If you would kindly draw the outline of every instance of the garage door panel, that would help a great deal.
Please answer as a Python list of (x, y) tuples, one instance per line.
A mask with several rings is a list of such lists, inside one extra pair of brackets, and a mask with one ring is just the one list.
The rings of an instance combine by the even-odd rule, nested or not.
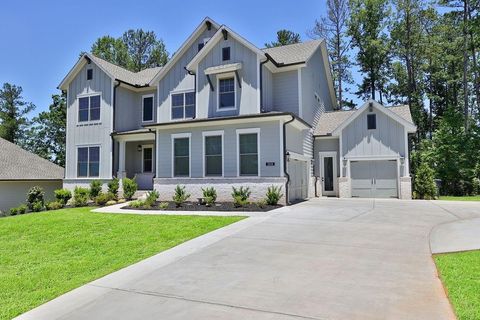
[(351, 177), (352, 197), (366, 197), (385, 198), (396, 197), (398, 196), (397, 189), (397, 161), (383, 161), (361, 161), (351, 162), (350, 166), (351, 172)]

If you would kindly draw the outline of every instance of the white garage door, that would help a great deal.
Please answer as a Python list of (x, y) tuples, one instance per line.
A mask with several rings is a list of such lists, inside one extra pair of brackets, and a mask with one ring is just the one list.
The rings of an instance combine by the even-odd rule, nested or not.
[(397, 160), (387, 161), (383, 160), (381, 161), (351, 161), (350, 166), (352, 197), (371, 198), (394, 198), (398, 197), (397, 184)]
[(294, 201), (303, 200), (307, 198), (308, 183), (307, 178), (307, 163), (309, 162), (298, 160), (290, 159), (287, 164), (287, 170), (289, 174), (290, 178), (289, 191), (289, 200)]

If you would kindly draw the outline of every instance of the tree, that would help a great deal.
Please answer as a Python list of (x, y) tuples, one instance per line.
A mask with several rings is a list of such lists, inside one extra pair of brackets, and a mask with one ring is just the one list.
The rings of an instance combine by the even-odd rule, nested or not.
[(276, 47), (291, 44), (298, 43), (301, 41), (300, 36), (299, 34), (285, 29), (284, 29), (277, 31), (277, 40), (273, 42), (267, 43), (264, 45), (268, 48)]
[(91, 53), (98, 57), (110, 62), (128, 69), (130, 60), (126, 46), (121, 39), (116, 39), (112, 37), (107, 35), (97, 39), (93, 45), (92, 44)]
[(52, 95), (52, 103), (49, 107), (48, 111), (41, 112), (37, 117), (33, 118), (32, 127), (27, 131), (25, 140), (23, 144), (24, 148), (48, 160), (61, 166), (65, 166), (65, 148), (66, 126), (66, 94), (62, 93), (61, 95)]
[(324, 38), (327, 44), (335, 88), (340, 109), (344, 108), (344, 98), (343, 93), (345, 91), (343, 84), (353, 84), (352, 76), (350, 71), (351, 63), (348, 55), (351, 42), (347, 34), (347, 23), (349, 19), (349, 13), (348, 0), (327, 0), (327, 15), (316, 21), (315, 26), (309, 33), (316, 38)]
[(3, 83), (3, 89), (0, 89), (0, 137), (5, 139), (13, 143), (19, 143), (24, 136), (26, 128), (26, 126), (30, 123), (26, 116), (30, 112), (35, 109), (35, 105), (24, 100), (22, 96), (23, 89), (19, 86), (13, 85), (9, 83)]

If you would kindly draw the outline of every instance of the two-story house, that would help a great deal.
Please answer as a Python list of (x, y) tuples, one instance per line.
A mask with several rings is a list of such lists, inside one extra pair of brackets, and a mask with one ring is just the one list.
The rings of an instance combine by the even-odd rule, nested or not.
[[(371, 136), (381, 144), (385, 141), (387, 154), (371, 154), (364, 159), (377, 164), (377, 160), (396, 161), (395, 176), (388, 164), (385, 173), (399, 187), (384, 196), (399, 196), (401, 177), (408, 183), (408, 167), (402, 164), (407, 155), (406, 135), (414, 129), (408, 109), (403, 117), (373, 102), (346, 117), (343, 111), (335, 111), (336, 101), (325, 42), (318, 40), (261, 50), (226, 26), (206, 17), (176, 52), (165, 66), (134, 73), (89, 54), (83, 55), (58, 87), (67, 92), (67, 148), (64, 186), (69, 188), (88, 184), (93, 178), (107, 181), (113, 177), (136, 177), (140, 189), (157, 189), (162, 199), (170, 199), (177, 184), (185, 185), (194, 198), (201, 196), (201, 187), (214, 186), (217, 190), (219, 200), (230, 200), (231, 186), (247, 186), (251, 188), (253, 199), (263, 198), (267, 187), (273, 185), (282, 186), (287, 202), (320, 195), (356, 196), (356, 187), (363, 176), (358, 176), (358, 150), (350, 150), (359, 144), (353, 138), (342, 144), (342, 136), (355, 134), (349, 132), (351, 126), (360, 126), (352, 118), (364, 113), (378, 113), (380, 120), (399, 122), (397, 131), (402, 133), (402, 141), (382, 138), (384, 134), (390, 135), (389, 127), (380, 123), (375, 136), (369, 127), (366, 131), (358, 130), (368, 140), (364, 145), (370, 145)], [(335, 133), (321, 129), (325, 126), (325, 115), (334, 116), (344, 120), (335, 127), (326, 125)], [(382, 196), (381, 194), (361, 193), (360, 196)], [(350, 154), (355, 156), (351, 162), (345, 160)], [(325, 152), (336, 153), (330, 160)], [(403, 142), (402, 150), (390, 146), (399, 145)], [(370, 114), (365, 116), (372, 122)]]

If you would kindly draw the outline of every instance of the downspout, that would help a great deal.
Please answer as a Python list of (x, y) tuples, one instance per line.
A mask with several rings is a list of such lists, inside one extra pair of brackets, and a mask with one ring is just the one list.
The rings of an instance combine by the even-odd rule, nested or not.
[(283, 158), (284, 164), (283, 168), (284, 170), (284, 175), (286, 176), (287, 180), (285, 184), (285, 191), (286, 205), (290, 205), (289, 196), (289, 187), (290, 177), (287, 168), (287, 161), (288, 155), (286, 145), (286, 127), (287, 125), (295, 120), (295, 118), (292, 114), (290, 120), (283, 123), (283, 152), (284, 160)]
[(196, 102), (197, 91), (196, 74), (193, 72), (189, 70), (185, 67), (184, 68), (189, 75), (193, 75), (194, 77), (194, 95), (195, 111), (195, 116), (192, 118), (195, 119), (196, 117), (197, 109), (196, 111), (197, 106)]
[[(115, 132), (115, 119), (116, 99), (116, 90), (119, 85), (120, 87), (120, 82), (116, 82), (118, 83), (114, 85), (113, 90), (113, 94), (112, 111), (112, 115), (113, 119), (112, 124), (113, 122), (112, 131)], [(112, 135), (111, 134), (112, 144), (112, 177), (115, 176), (114, 156), (115, 144), (114, 136)]]

